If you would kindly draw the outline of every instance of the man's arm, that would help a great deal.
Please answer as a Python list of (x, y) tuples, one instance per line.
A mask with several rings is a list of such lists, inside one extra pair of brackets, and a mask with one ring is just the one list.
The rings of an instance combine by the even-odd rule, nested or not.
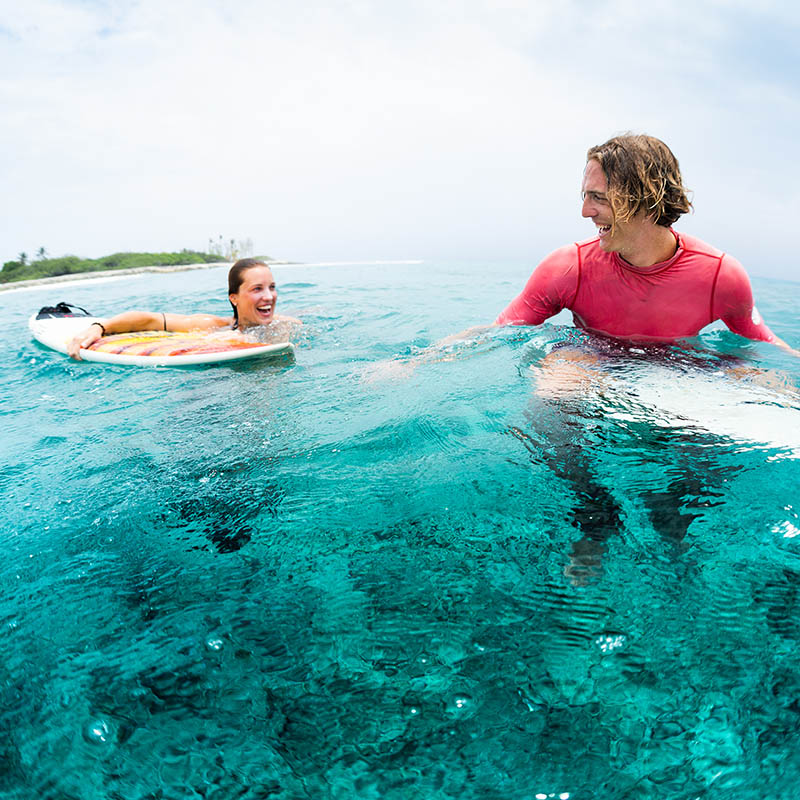
[(575, 245), (568, 245), (553, 252), (540, 263), (529, 278), (523, 290), (501, 313), (494, 322), (498, 325), (538, 325), (558, 313), (574, 299), (578, 283), (578, 268), (577, 249)]
[(505, 325), (537, 325), (560, 312), (574, 296), (577, 286), (577, 261), (575, 245), (569, 245), (551, 253), (538, 265), (528, 280), (523, 290), (500, 314), (493, 323), (473, 326), (463, 331), (448, 336), (434, 344), (434, 348), (453, 344), (460, 341), (474, 338), (494, 327)]
[(443, 338), (410, 359), (401, 361), (395, 359), (375, 365), (368, 370), (366, 380), (370, 381), (390, 377), (408, 377), (419, 363), (451, 360), (459, 355), (452, 347), (461, 342), (472, 342), (495, 327), (505, 325), (537, 325), (561, 311), (574, 297), (577, 287), (577, 249), (575, 245), (569, 245), (552, 253), (544, 259), (534, 271), (523, 290), (500, 314), (494, 322), (475, 326)]
[(733, 257), (725, 254), (721, 264), (714, 299), (714, 315), (723, 321), (730, 330), (749, 339), (775, 344), (793, 355), (800, 357), (800, 351), (793, 348), (774, 334), (763, 320), (754, 303), (750, 281), (742, 265)]

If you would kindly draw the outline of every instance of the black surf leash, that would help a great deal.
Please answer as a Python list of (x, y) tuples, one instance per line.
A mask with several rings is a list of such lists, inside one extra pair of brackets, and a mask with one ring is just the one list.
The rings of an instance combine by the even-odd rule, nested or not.
[(40, 309), (35, 319), (59, 318), (66, 317), (89, 317), (93, 315), (84, 309), (78, 306), (61, 301), (55, 306), (45, 306)]

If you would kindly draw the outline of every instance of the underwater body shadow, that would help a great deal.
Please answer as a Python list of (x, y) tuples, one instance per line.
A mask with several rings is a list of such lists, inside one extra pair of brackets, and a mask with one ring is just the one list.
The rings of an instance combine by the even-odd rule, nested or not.
[(208, 483), (199, 485), (190, 493), (179, 488), (163, 500), (161, 509), (157, 515), (159, 526), (173, 530), (192, 541), (199, 535), (201, 539), (205, 539), (221, 554), (235, 553), (259, 535), (264, 521), (258, 522), (265, 516), (271, 520), (277, 519), (279, 509), (286, 497), (286, 491), (277, 480), (254, 476), (254, 470), (247, 462), (220, 469)]

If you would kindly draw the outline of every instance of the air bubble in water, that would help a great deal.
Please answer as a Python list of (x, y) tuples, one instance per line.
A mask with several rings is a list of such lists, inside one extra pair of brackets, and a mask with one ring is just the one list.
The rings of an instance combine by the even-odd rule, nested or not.
[(101, 719), (90, 721), (83, 729), (83, 738), (91, 744), (98, 745), (102, 745), (111, 741), (112, 737), (112, 731), (106, 722)]
[(595, 643), (602, 653), (611, 653), (621, 648), (625, 645), (627, 640), (625, 636), (620, 634), (603, 634), (595, 640)]
[(462, 693), (458, 693), (449, 698), (445, 704), (445, 711), (452, 717), (459, 717), (464, 716), (471, 711), (473, 703), (471, 697)]

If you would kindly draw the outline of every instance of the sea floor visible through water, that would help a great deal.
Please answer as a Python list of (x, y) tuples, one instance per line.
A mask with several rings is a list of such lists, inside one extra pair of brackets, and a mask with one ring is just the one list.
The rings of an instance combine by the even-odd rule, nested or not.
[[(800, 362), (770, 345), (746, 341), (716, 326), (679, 348), (615, 346), (577, 331), (564, 316), (537, 328), (501, 328), (408, 364), (444, 335), (493, 318), (529, 276), (526, 264), (458, 264), (275, 266), (282, 310), (305, 319), (294, 359), (188, 369), (115, 367), (71, 361), (30, 341), (25, 322), (40, 306), (66, 300), (102, 316), (130, 307), (226, 313), (224, 268), (25, 290), (0, 295), (6, 345), (0, 378), (3, 434), (0, 588), (0, 798), (65, 800), (228, 799), (499, 800), (613, 798), (792, 798), (800, 781), (800, 499)], [(798, 283), (755, 280), (760, 312), (777, 333), (799, 348)], [(592, 353), (598, 363), (579, 392), (542, 392), (560, 351)]]

